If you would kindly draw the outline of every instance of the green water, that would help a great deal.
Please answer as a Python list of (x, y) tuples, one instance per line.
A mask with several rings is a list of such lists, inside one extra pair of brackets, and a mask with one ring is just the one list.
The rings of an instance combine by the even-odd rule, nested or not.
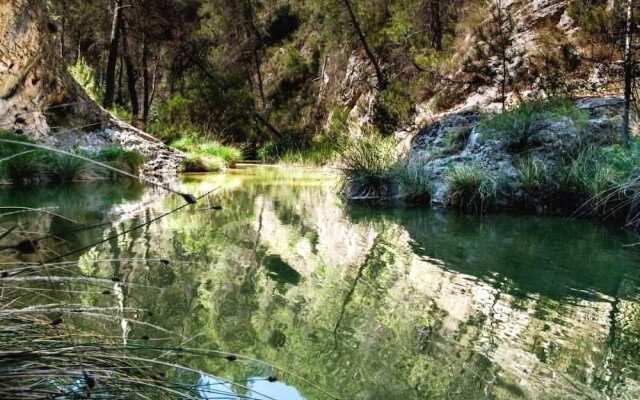
[[(180, 346), (233, 352), (245, 357), (232, 362), (220, 357), (181, 357), (179, 362), (206, 372), (191, 378), (204, 398), (311, 399), (567, 399), (640, 399), (640, 249), (622, 247), (639, 239), (631, 234), (583, 221), (503, 215), (475, 218), (441, 211), (348, 207), (336, 196), (337, 178), (328, 174), (287, 169), (255, 168), (224, 174), (185, 177), (180, 188), (198, 194), (219, 188), (207, 201), (84, 252), (73, 272), (113, 280), (122, 292), (119, 296), (97, 292), (77, 293), (52, 281), (47, 297), (74, 304), (142, 308), (118, 323), (83, 321), (87, 329), (108, 331), (126, 342), (176, 343), (170, 334), (135, 321), (158, 325), (180, 336)], [(3, 228), (18, 222), (23, 229), (55, 236), (44, 241), (38, 260), (46, 260), (135, 226), (182, 204), (180, 198), (134, 185), (102, 185), (1, 190), (0, 205), (47, 207), (84, 225), (111, 219), (112, 224), (86, 232), (71, 232), (76, 224), (46, 215), (20, 214), (0, 219)], [(255, 392), (236, 393), (221, 378), (244, 384)], [(126, 288), (121, 282), (141, 285)]]

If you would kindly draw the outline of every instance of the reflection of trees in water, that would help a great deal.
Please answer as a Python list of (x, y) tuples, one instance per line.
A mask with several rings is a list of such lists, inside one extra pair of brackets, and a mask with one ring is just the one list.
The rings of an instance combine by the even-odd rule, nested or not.
[[(540, 220), (490, 218), (481, 223), (466, 217), (409, 211), (344, 213), (329, 190), (317, 186), (245, 185), (241, 191), (220, 194), (224, 212), (192, 211), (181, 213), (139, 232), (129, 234), (83, 257), (88, 274), (147, 285), (154, 288), (124, 286), (124, 306), (150, 310), (137, 318), (164, 326), (184, 336), (190, 346), (237, 352), (284, 367), (344, 398), (443, 398), (462, 399), (493, 398), (566, 398), (601, 397), (588, 387), (621, 398), (633, 391), (629, 387), (637, 382), (639, 323), (637, 272), (629, 265), (633, 259), (621, 252), (599, 230), (580, 223), (566, 227)], [(259, 363), (195, 357), (183, 361), (240, 382), (250, 377), (278, 375), (305, 392), (310, 398), (323, 398), (310, 384)], [(162, 338), (151, 328), (133, 325), (129, 335), (130, 341), (148, 337), (153, 343)], [(299, 274), (297, 286), (276, 274), (290, 268)], [(123, 260), (97, 268), (90, 260), (113, 257)], [(95, 295), (82, 299), (88, 304), (99, 304), (114, 300)], [(120, 233), (139, 219), (113, 228)], [(171, 263), (131, 261), (125, 259), (167, 260)], [(620, 266), (617, 270), (602, 270), (611, 265)], [(150, 220), (151, 212), (139, 218)]]
[[(572, 365), (585, 372), (599, 339), (581, 329), (558, 342), (557, 319), (571, 321), (576, 311), (573, 301), (593, 300), (593, 293), (559, 296), (582, 278), (561, 273), (549, 289), (542, 280), (528, 280), (536, 271), (510, 271), (507, 266), (513, 263), (515, 255), (535, 260), (546, 245), (511, 237), (488, 224), (469, 226), (469, 221), (445, 218), (435, 222), (410, 218), (406, 223), (401, 219), (356, 221), (349, 231), (352, 235), (363, 235), (360, 262), (339, 267), (323, 264), (322, 248), (316, 246), (303, 280), (296, 288), (273, 279), (261, 265), (273, 250), (282, 255), (281, 261), (297, 268), (297, 259), (284, 252), (295, 254), (297, 245), (315, 234), (317, 243), (328, 238), (317, 230), (318, 201), (303, 188), (296, 188), (294, 195), (286, 191), (251, 191), (227, 197), (225, 212), (218, 214), (184, 214), (149, 234), (174, 244), (159, 248), (172, 249), (167, 258), (198, 260), (175, 272), (175, 281), (163, 292), (172, 298), (172, 309), (157, 314), (161, 320), (173, 320), (183, 309), (180, 324), (186, 336), (204, 333), (196, 339), (200, 345), (241, 352), (289, 368), (338, 394), (376, 398), (477, 398), (481, 397), (510, 398), (528, 397), (527, 392), (516, 383), (520, 379), (529, 379), (533, 392), (565, 393), (564, 398), (581, 397), (590, 378), (579, 374), (560, 379), (556, 387), (545, 387), (544, 375), (555, 369), (571, 373)], [(442, 326), (441, 321), (451, 318), (437, 297), (467, 298), (484, 285), (486, 294), (454, 328)], [(274, 373), (266, 367), (216, 360), (200, 361), (205, 367), (236, 379)], [(425, 291), (412, 277), (413, 269), (429, 267), (440, 272), (434, 289)], [(533, 353), (540, 361), (500, 365), (507, 350), (520, 354)], [(196, 281), (194, 296), (185, 296), (188, 278)], [(480, 282), (460, 278), (457, 270), (478, 275)], [(451, 281), (466, 285), (465, 292), (452, 292)], [(424, 261), (451, 260), (444, 269)], [(305, 389), (313, 397), (314, 390), (292, 378), (289, 382)], [(311, 204), (297, 204), (288, 196), (311, 199)], [(607, 291), (613, 281), (609, 276), (605, 282), (595, 282)], [(610, 375), (623, 366), (608, 362)], [(577, 243), (578, 251), (589, 251), (588, 243)], [(504, 334), (515, 328), (516, 337), (510, 338)], [(534, 318), (525, 318), (528, 309), (534, 310)], [(327, 224), (345, 223), (336, 219), (323, 221)], [(521, 367), (514, 377), (511, 368)], [(543, 296), (530, 294), (547, 290)]]

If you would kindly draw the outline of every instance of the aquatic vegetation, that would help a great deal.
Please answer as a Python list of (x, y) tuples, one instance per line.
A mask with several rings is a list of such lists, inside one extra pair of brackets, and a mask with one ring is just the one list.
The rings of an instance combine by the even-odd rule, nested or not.
[(346, 139), (342, 136), (333, 136), (323, 135), (309, 141), (302, 138), (288, 137), (278, 142), (270, 141), (262, 145), (256, 152), (258, 159), (271, 163), (276, 163), (280, 162), (284, 164), (307, 166), (324, 166), (335, 162), (338, 158), (338, 151), (341, 145)]
[(154, 398), (193, 398), (187, 385), (181, 387), (161, 378), (170, 369), (168, 361), (158, 362), (143, 356), (143, 350), (138, 345), (124, 346), (116, 340), (95, 335), (91, 340), (81, 340), (87, 333), (69, 327), (66, 318), (53, 318), (14, 311), (13, 315), (6, 313), (0, 314), (0, 353), (4, 355), (0, 364), (0, 368), (3, 378), (0, 382), (0, 398), (18, 399), (46, 398), (42, 395), (63, 398), (121, 398), (147, 396)]
[[(117, 298), (119, 292), (138, 285), (126, 282), (115, 283), (111, 280), (85, 277), (64, 272), (66, 268), (74, 263), (43, 265), (16, 262), (12, 267), (3, 267), (1, 286), (4, 294), (0, 302), (0, 384), (0, 398), (7, 399), (60, 398), (107, 398), (122, 399), (141, 398), (198, 400), (203, 393), (213, 399), (238, 391), (246, 392), (246, 399), (256, 398), (258, 394), (243, 386), (208, 374), (180, 361), (186, 357), (196, 358), (240, 360), (242, 356), (225, 352), (191, 348), (178, 344), (185, 339), (158, 325), (141, 321), (135, 316), (143, 310), (123, 306), (52, 303), (66, 292), (102, 303), (99, 299)], [(129, 339), (111, 335), (109, 326), (136, 326), (144, 332)], [(225, 383), (229, 390), (225, 391), (195, 384), (203, 376)], [(160, 342), (154, 339), (155, 335), (166, 337)], [(49, 271), (46, 276), (37, 273), (42, 269)], [(54, 300), (44, 293), (58, 294)], [(25, 293), (29, 293), (29, 301), (24, 301)], [(129, 262), (125, 259), (113, 262)]]
[(218, 171), (227, 167), (232, 166), (243, 158), (242, 151), (238, 148), (221, 144), (215, 141), (210, 141), (192, 136), (186, 136), (172, 142), (171, 146), (188, 154), (188, 159), (183, 164), (184, 172), (209, 172)]
[[(2, 143), (0, 146), (0, 178), (11, 182), (18, 185), (28, 183), (36, 176), (41, 174), (42, 160), (42, 152), (27, 147), (12, 143)], [(22, 135), (13, 134), (8, 132), (0, 132), (0, 138), (14, 141), (32, 143)]]
[(392, 173), (393, 178), (398, 185), (398, 189), (402, 196), (419, 201), (425, 200), (427, 204), (430, 200), (433, 188), (430, 177), (426, 167), (426, 163), (416, 160), (405, 160), (400, 162), (393, 168)]
[(351, 199), (379, 199), (390, 198), (397, 194), (397, 183), (393, 172), (399, 160), (396, 147), (396, 141), (392, 138), (385, 138), (375, 134), (371, 134), (356, 140), (348, 142), (340, 149), (340, 158), (344, 174), (344, 191)]
[(586, 148), (578, 153), (576, 157), (572, 159), (558, 171), (558, 181), (560, 190), (567, 192), (572, 192), (590, 196), (595, 196), (613, 187), (621, 177), (620, 172), (611, 165), (602, 157), (602, 153), (597, 149), (593, 148)]
[(605, 172), (599, 172), (600, 179), (605, 183), (596, 187), (605, 186), (604, 190), (593, 195), (588, 204), (594, 209), (608, 217), (626, 218), (628, 224), (636, 229), (640, 228), (640, 142), (634, 140), (629, 147), (616, 146), (600, 149), (592, 163), (604, 165)]
[(197, 155), (193, 156), (188, 156), (182, 163), (181, 168), (181, 172), (189, 173), (204, 172), (217, 172), (223, 170), (226, 166), (225, 161), (221, 158), (212, 156), (202, 155)]
[(478, 165), (468, 164), (463, 164), (451, 168), (447, 173), (446, 179), (449, 186), (448, 203), (453, 208), (469, 213), (481, 215), (486, 213), (493, 205), (497, 196), (498, 180), (495, 176)]

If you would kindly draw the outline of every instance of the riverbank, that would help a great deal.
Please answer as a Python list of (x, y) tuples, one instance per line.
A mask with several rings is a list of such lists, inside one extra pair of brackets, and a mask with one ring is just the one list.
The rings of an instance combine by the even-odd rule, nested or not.
[(131, 176), (137, 176), (141, 174), (145, 158), (142, 154), (136, 151), (128, 150), (116, 145), (97, 149), (87, 149), (77, 148), (66, 151), (60, 151), (48, 150), (47, 146), (41, 147), (33, 142), (20, 135), (0, 131), (0, 184), (21, 186), (35, 184), (55, 184), (79, 181), (114, 180), (126, 175)]
[(579, 99), (575, 101), (559, 98), (526, 102), (509, 111), (493, 114), (465, 111), (445, 115), (423, 127), (411, 139), (404, 154), (393, 151), (390, 139), (368, 138), (353, 146), (343, 157), (347, 162), (345, 196), (351, 200), (376, 202), (383, 201), (420, 199), (426, 205), (453, 208), (469, 213), (480, 214), (502, 210), (514, 210), (546, 215), (575, 215), (613, 219), (637, 227), (640, 217), (638, 205), (640, 190), (640, 143), (634, 138), (630, 144), (621, 143), (620, 134), (622, 100), (616, 97)]

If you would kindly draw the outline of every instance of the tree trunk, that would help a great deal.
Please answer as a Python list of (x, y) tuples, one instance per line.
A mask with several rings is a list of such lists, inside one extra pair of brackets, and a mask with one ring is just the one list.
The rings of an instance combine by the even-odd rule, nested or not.
[(353, 26), (370, 61), (375, 70), (378, 82), (377, 86), (380, 91), (384, 90), (386, 86), (386, 81), (384, 75), (380, 66), (368, 43), (359, 23), (354, 10), (349, 0), (343, 0)]
[(122, 55), (119, 59), (117, 77), (117, 93), (115, 101), (118, 105), (122, 106), (124, 103), (124, 98), (122, 90), (123, 90), (124, 65), (124, 61)]
[(442, 51), (443, 30), (442, 23), (440, 5), (440, 0), (430, 0), (430, 15), (431, 27), (430, 25), (431, 33), (431, 43), (432, 47), (438, 51)]
[(150, 109), (150, 101), (151, 89), (150, 74), (148, 62), (149, 52), (146, 33), (143, 33), (142, 54), (142, 63), (143, 85), (143, 101), (142, 124), (143, 126), (147, 123), (149, 115)]
[(264, 86), (261, 68), (261, 60), (258, 49), (254, 49), (254, 56), (256, 72), (258, 83), (258, 87), (261, 103), (261, 108), (262, 110), (266, 109), (266, 99), (264, 90)]
[(66, 0), (62, 0), (62, 18), (61, 22), (60, 39), (60, 54), (62, 59), (64, 60), (65, 58), (65, 40), (66, 26), (67, 4)]
[(121, 27), (122, 21), (121, 13), (122, 11), (122, 5), (121, 0), (113, 0), (113, 16), (110, 39), (109, 52), (107, 64), (105, 86), (105, 91), (103, 105), (106, 108), (110, 108), (113, 106), (115, 91), (115, 76)]
[(261, 49), (263, 45), (263, 39), (256, 24), (256, 19), (253, 5), (251, 0), (245, 0), (245, 9), (243, 13), (245, 19), (245, 23), (250, 26), (251, 33), (248, 33), (247, 36), (253, 36), (253, 60), (255, 68), (257, 80), (258, 90), (260, 98), (262, 110), (266, 109), (266, 99), (264, 89), (264, 81), (262, 75), (262, 64)]
[(625, 26), (624, 49), (624, 103), (623, 120), (621, 132), (623, 141), (627, 146), (630, 142), (630, 115), (632, 91), (634, 76), (634, 61), (632, 52), (633, 24), (633, 0), (626, 0), (626, 17)]
[(148, 106), (149, 110), (149, 112), (151, 108), (155, 97), (157, 81), (157, 74), (159, 66), (159, 56), (156, 55), (155, 59), (154, 60), (153, 72), (152, 76), (150, 93), (149, 98), (149, 102)]
[(140, 114), (139, 105), (139, 100), (137, 90), (137, 72), (129, 51), (127, 34), (127, 23), (125, 20), (122, 25), (122, 43), (123, 57), (124, 57), (127, 74), (127, 83), (131, 106), (132, 122), (137, 123)]

